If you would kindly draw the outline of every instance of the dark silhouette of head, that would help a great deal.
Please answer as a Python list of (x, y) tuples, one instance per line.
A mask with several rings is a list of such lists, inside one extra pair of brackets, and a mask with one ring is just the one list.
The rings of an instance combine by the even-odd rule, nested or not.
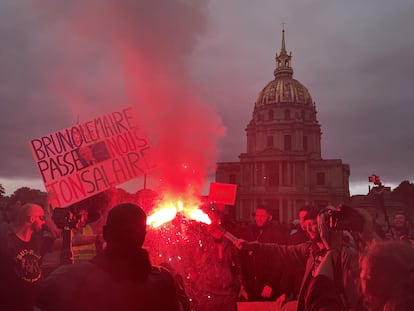
[(412, 310), (414, 302), (414, 248), (408, 243), (397, 241), (386, 241), (373, 245), (361, 259), (361, 284), (364, 297), (367, 303), (376, 310), (382, 310), (399, 311)]
[(141, 248), (144, 242), (146, 233), (146, 214), (139, 206), (131, 203), (124, 203), (115, 206), (109, 211), (106, 223), (103, 229), (103, 236), (107, 244), (107, 248), (108, 252), (115, 252), (123, 254), (134, 252)]

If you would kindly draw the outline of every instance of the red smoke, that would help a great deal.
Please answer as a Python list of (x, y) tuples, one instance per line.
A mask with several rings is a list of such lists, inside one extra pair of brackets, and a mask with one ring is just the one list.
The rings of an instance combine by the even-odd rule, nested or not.
[[(209, 173), (214, 173), (214, 166), (217, 159), (217, 138), (225, 133), (220, 118), (211, 106), (198, 97), (197, 85), (192, 82), (187, 64), (197, 43), (207, 31), (207, 1), (162, 0), (140, 1), (93, 0), (89, 1), (77, 0), (67, 2), (45, 1), (37, 1), (37, 11), (40, 17), (53, 28), (55, 36), (49, 40), (60, 54), (56, 57), (61, 60), (50, 65), (50, 72), (53, 88), (62, 101), (68, 100), (75, 119), (78, 114), (82, 121), (127, 106), (134, 106), (138, 113), (138, 118), (146, 132), (154, 149), (154, 159), (159, 168), (148, 176), (151, 180), (150, 185), (158, 191), (169, 189), (175, 192), (192, 192), (199, 195)], [(62, 124), (61, 129), (69, 125)]]

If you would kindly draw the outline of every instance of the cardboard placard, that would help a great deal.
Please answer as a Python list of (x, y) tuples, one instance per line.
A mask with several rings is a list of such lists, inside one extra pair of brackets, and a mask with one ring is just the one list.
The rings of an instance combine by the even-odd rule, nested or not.
[(53, 207), (64, 207), (79, 201), (144, 174), (155, 165), (150, 160), (148, 154), (151, 148), (148, 140), (139, 126), (133, 108), (126, 108), (91, 120), (30, 141), (29, 145), (49, 196)]
[(236, 184), (232, 184), (220, 183), (213, 182), (210, 184), (209, 195), (209, 200), (210, 202), (214, 202), (219, 204), (234, 205), (236, 196), (237, 186)]

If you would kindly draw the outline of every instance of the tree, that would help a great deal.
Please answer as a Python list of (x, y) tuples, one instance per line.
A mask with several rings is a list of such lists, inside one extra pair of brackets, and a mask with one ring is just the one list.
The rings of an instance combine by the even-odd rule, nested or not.
[[(15, 191), (12, 195), (8, 196), (0, 196), (1, 202), (1, 206), (7, 222), (13, 221), (16, 214), (16, 209), (20, 206), (26, 203), (34, 203), (39, 205), (44, 206), (47, 197), (46, 193), (36, 189), (32, 189), (27, 187), (21, 187)], [(0, 191), (1, 191), (1, 186)]]
[(75, 203), (71, 205), (71, 209), (75, 210), (80, 209), (84, 209), (88, 210), (90, 220), (95, 220), (105, 214), (109, 211), (112, 198), (111, 195), (112, 195), (111, 190), (106, 190), (87, 198)]
[(28, 187), (22, 187), (18, 189), (10, 196), (9, 201), (9, 205), (14, 205), (19, 202), (22, 204), (29, 203), (33, 203), (38, 204), (42, 206), (45, 204), (47, 196), (46, 192), (43, 192), (37, 189), (32, 189)]
[(4, 198), (5, 192), (5, 190), (3, 186), (2, 185), (1, 183), (0, 185), (0, 199)]
[(403, 203), (407, 206), (409, 210), (414, 209), (414, 184), (407, 180), (405, 180), (400, 183), (392, 192), (392, 198)]

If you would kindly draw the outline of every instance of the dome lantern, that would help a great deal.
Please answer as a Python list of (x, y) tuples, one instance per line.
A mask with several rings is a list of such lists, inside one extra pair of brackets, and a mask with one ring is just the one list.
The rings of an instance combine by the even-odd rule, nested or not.
[(269, 107), (274, 104), (296, 104), (303, 105), (303, 107), (313, 108), (313, 101), (309, 92), (303, 84), (293, 78), (293, 70), (291, 66), (291, 52), (289, 55), (286, 50), (285, 39), (285, 32), (283, 28), (282, 33), (282, 42), (279, 56), (276, 52), (276, 68), (274, 71), (275, 78), (266, 85), (259, 94), (259, 95), (255, 103), (255, 108)]
[(274, 75), (275, 77), (284, 76), (290, 76), (290, 78), (293, 74), (293, 70), (291, 66), (291, 57), (292, 59), (291, 53), (289, 54), (287, 53), (285, 45), (285, 31), (283, 28), (282, 33), (282, 39), (281, 50), (279, 56), (276, 52), (276, 58), (275, 56), (276, 64), (276, 68), (274, 71)]

